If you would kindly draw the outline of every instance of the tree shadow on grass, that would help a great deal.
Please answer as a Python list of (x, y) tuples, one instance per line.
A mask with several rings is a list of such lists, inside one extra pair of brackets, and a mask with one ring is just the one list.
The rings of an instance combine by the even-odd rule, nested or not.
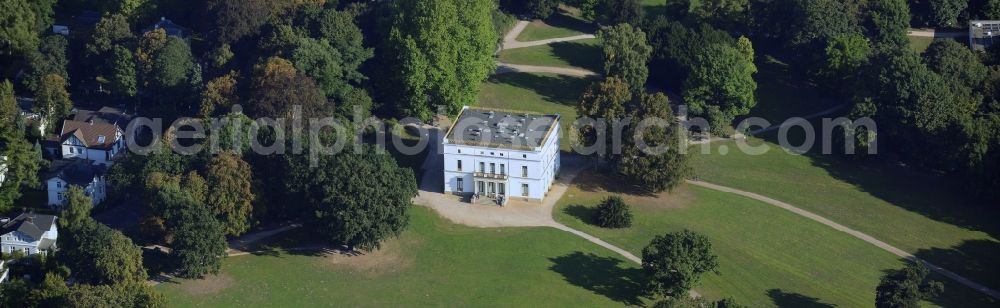
[(971, 280), (994, 289), (1000, 288), (1000, 265), (996, 261), (1000, 251), (1000, 242), (985, 240), (967, 240), (956, 246), (948, 249), (937, 248), (923, 249), (916, 252), (915, 256), (934, 265), (942, 267)]
[(586, 206), (577, 204), (572, 204), (563, 209), (563, 211), (566, 214), (576, 218), (583, 222), (587, 224), (597, 226), (595, 218), (596, 213), (596, 209), (591, 207)]
[(546, 24), (552, 27), (568, 29), (584, 33), (592, 33), (596, 31), (596, 29), (592, 24), (580, 19), (567, 15), (563, 12), (558, 14), (553, 14), (552, 16), (545, 20), (545, 25)]
[(814, 308), (836, 307), (836, 305), (828, 304), (820, 302), (819, 299), (796, 293), (788, 292), (778, 289), (771, 289), (766, 292), (775, 305), (779, 307), (793, 307), (800, 308), (805, 307)]
[(540, 95), (547, 101), (571, 107), (575, 107), (582, 93), (591, 81), (587, 79), (567, 76), (542, 75), (526, 73), (511, 73), (507, 74), (492, 75), (489, 80), (494, 83), (510, 85), (516, 87), (530, 90)]
[(648, 197), (654, 197), (658, 195), (637, 185), (632, 184), (620, 176), (603, 173), (592, 169), (582, 172), (573, 183), (583, 191), (590, 192), (605, 192), (611, 194), (617, 194)]
[(549, 44), (555, 56), (572, 66), (583, 68), (599, 73), (603, 73), (602, 60), (602, 52), (599, 44), (589, 44), (576, 41), (569, 41), (567, 42), (560, 42)]
[(641, 298), (644, 294), (644, 273), (639, 269), (622, 267), (624, 261), (614, 258), (597, 256), (593, 254), (577, 252), (571, 254), (550, 259), (553, 263), (550, 269), (564, 276), (565, 280), (574, 285), (581, 287), (625, 305), (642, 305)]

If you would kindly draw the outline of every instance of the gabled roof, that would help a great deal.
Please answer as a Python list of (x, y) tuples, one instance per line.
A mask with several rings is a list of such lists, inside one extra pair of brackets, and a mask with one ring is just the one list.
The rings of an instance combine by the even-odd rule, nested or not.
[[(103, 123), (96, 120), (86, 122), (73, 120), (64, 121), (60, 137), (60, 142), (65, 142), (71, 135), (83, 142), (86, 147), (96, 149), (109, 149), (115, 143), (117, 134), (120, 129), (116, 124)], [(103, 141), (101, 137), (104, 136)]]
[(125, 127), (132, 118), (120, 109), (111, 107), (103, 107), (96, 111), (78, 109), (76, 112), (72, 120), (82, 122), (88, 122), (92, 121), (96, 123), (101, 123), (118, 125), (120, 127)]
[(31, 213), (23, 213), (6, 223), (0, 228), (0, 234), (6, 234), (15, 231), (19, 231), (31, 237), (36, 240), (40, 239), (45, 231), (48, 231), (55, 222), (57, 216)]
[(55, 178), (59, 178), (68, 183), (79, 186), (84, 187), (88, 185), (93, 181), (95, 177), (102, 175), (106, 172), (106, 168), (102, 165), (94, 165), (92, 161), (79, 159), (60, 159), (52, 162), (48, 172), (44, 178), (48, 180)]

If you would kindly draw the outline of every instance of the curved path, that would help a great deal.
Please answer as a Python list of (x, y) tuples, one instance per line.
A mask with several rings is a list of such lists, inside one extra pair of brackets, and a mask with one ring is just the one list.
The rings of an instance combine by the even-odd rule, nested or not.
[(813, 213), (799, 208), (787, 203), (757, 194), (723, 186), (709, 183), (697, 180), (686, 180), (688, 184), (723, 192), (735, 194), (763, 202), (789, 211), (855, 237), (898, 256), (915, 262), (919, 262), (925, 264), (930, 269), (953, 280), (996, 299), (1000, 299), (1000, 292), (992, 289), (968, 279), (948, 270), (925, 261), (918, 258), (912, 254), (890, 245), (869, 235), (845, 226)]
[[(601, 74), (589, 70), (574, 68), (542, 66), (525, 65), (506, 63), (498, 61), (495, 74), (520, 73), (546, 73), (579, 77), (600, 77)], [(559, 38), (548, 39), (535, 41), (521, 42), (516, 39), (525, 29), (531, 23), (528, 21), (519, 20), (511, 30), (506, 34), (497, 54), (504, 50), (540, 46), (556, 43), (595, 38), (595, 35), (588, 34)]]
[(942, 38), (957, 38), (968, 37), (969, 33), (965, 31), (938, 31), (935, 29), (910, 29), (908, 32), (908, 36), (919, 37)]

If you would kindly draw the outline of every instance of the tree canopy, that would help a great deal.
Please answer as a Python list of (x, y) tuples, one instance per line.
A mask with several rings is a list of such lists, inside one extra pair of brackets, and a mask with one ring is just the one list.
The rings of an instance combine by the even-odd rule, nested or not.
[(647, 66), (652, 51), (647, 42), (645, 32), (628, 24), (621, 24), (603, 29), (597, 35), (602, 41), (602, 48), (604, 59), (604, 76), (620, 78), (629, 85), (630, 89), (636, 93), (644, 93), (648, 70)]
[(89, 219), (61, 238), (67, 240), (61, 245), (62, 250), (59, 256), (72, 270), (73, 276), (80, 281), (95, 284), (124, 284), (133, 283), (144, 284), (147, 278), (146, 272), (143, 266), (141, 249), (123, 234), (91, 219)]
[(689, 230), (684, 230), (679, 232), (656, 236), (649, 245), (644, 248), (642, 254), (642, 266), (644, 270), (650, 277), (650, 289), (656, 294), (673, 297), (688, 296), (686, 292), (697, 284), (702, 274), (717, 271), (719, 265), (716, 256), (713, 252), (710, 240), (706, 237)]
[(876, 290), (876, 307), (883, 308), (919, 307), (918, 301), (930, 299), (938, 295), (943, 292), (943, 285), (939, 282), (926, 280), (929, 270), (921, 264), (914, 263), (910, 263), (906, 268), (893, 271), (885, 275), (882, 279)]
[(252, 176), (250, 166), (233, 152), (225, 151), (210, 160), (206, 167), (206, 180), (212, 184), (207, 195), (207, 205), (212, 209), (227, 235), (238, 236), (250, 229), (252, 223), (252, 202), (255, 198), (252, 186)]
[(706, 117), (710, 123), (713, 133), (720, 134), (729, 126), (735, 117), (749, 113), (750, 109), (756, 105), (756, 94), (757, 84), (753, 77), (757, 70), (754, 60), (754, 51), (750, 42), (746, 37), (741, 37), (734, 46), (718, 44), (711, 45), (697, 53), (696, 62), (690, 75), (685, 84), (683, 94), (685, 101), (689, 106), (692, 114)]

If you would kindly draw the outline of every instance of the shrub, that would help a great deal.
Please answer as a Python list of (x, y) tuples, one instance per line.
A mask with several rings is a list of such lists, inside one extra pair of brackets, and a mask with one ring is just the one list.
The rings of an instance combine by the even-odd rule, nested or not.
[(629, 207), (620, 196), (610, 196), (603, 201), (598, 207), (596, 215), (596, 220), (599, 226), (606, 228), (626, 228), (631, 226), (633, 216)]

